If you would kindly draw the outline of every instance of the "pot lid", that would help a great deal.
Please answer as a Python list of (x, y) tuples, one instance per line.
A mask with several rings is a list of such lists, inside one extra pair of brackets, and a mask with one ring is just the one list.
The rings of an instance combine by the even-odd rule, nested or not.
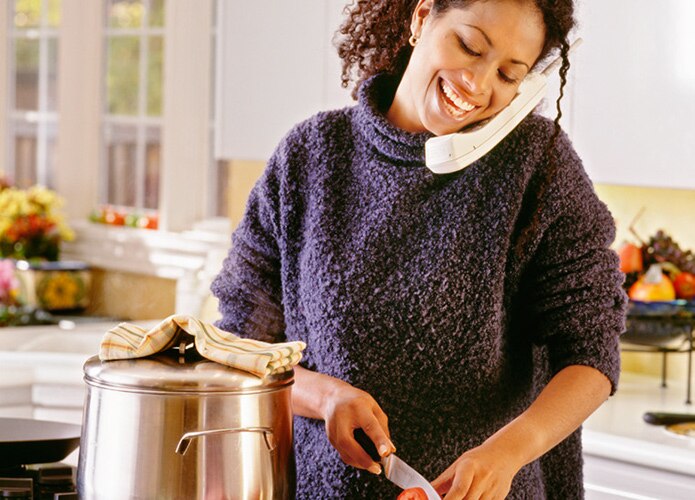
[(106, 361), (101, 361), (97, 355), (92, 357), (84, 364), (85, 382), (92, 385), (131, 391), (154, 392), (224, 392), (241, 393), (273, 391), (292, 384), (294, 372), (290, 369), (284, 372), (269, 375), (264, 378), (211, 361), (199, 355), (195, 349), (188, 349), (182, 357), (175, 348), (146, 358)]

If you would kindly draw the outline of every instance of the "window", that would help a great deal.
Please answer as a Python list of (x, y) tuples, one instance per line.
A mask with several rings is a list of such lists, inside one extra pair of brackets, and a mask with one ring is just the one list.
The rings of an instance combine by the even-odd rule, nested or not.
[[(215, 125), (217, 108), (215, 99), (216, 95), (214, 87), (217, 76), (216, 71), (217, 64), (212, 64), (210, 84), (210, 143), (211, 147), (210, 156), (210, 167), (208, 170), (209, 180), (208, 184), (213, 187), (213, 191), (208, 198), (207, 215), (215, 217), (228, 217), (229, 199), (230, 162), (227, 160), (216, 160), (213, 153), (214, 149)], [(218, 35), (217, 31), (218, 1), (214, 1), (212, 6), (211, 45), (212, 55), (211, 60), (216, 62), (217, 58)]]
[(159, 201), (159, 183), (161, 159), (161, 143), (165, 5), (164, 0), (110, 0), (106, 10), (105, 47), (105, 105), (103, 121), (103, 135), (102, 168), (100, 202), (144, 209), (157, 209)]
[(0, 7), (0, 53), (11, 55), (0, 62), (0, 95), (9, 97), (0, 101), (0, 172), (25, 185), (40, 182), (57, 190), (67, 201), (65, 208), (71, 219), (86, 220), (91, 210), (103, 202), (160, 211), (160, 228), (177, 232), (191, 228), (195, 222), (224, 212), (224, 184), (225, 162), (215, 162), (212, 157), (212, 144), (214, 9), (217, 0), (182, 2), (160, 0), (15, 0)]
[(8, 3), (9, 13), (9, 67), (10, 81), (8, 86), (9, 104), (7, 129), (9, 137), (5, 156), (7, 165), (6, 173), (18, 186), (25, 187), (36, 183), (51, 186), (57, 130), (57, 79), (58, 29), (60, 22), (60, 0), (17, 0)]

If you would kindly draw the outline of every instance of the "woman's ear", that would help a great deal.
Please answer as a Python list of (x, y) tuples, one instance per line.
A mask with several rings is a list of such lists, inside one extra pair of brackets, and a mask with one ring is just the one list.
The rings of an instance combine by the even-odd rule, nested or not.
[(426, 19), (432, 13), (433, 0), (419, 0), (414, 10), (411, 21), (411, 35), (419, 37)]

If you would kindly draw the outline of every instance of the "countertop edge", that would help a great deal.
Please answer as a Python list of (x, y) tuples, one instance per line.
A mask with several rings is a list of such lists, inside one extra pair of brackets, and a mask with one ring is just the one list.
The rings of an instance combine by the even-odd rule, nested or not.
[(681, 449), (636, 439), (619, 436), (602, 432), (583, 429), (582, 434), (583, 450), (585, 454), (611, 459), (633, 464), (675, 472), (695, 477), (695, 454), (690, 450)]

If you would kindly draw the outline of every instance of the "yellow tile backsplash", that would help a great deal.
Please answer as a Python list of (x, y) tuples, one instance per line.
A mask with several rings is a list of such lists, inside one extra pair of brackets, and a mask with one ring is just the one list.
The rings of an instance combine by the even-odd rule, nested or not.
[[(595, 188), (598, 195), (607, 205), (616, 220), (617, 232), (615, 246), (626, 240), (638, 242), (629, 230), (630, 224), (641, 211), (639, 218), (634, 223), (634, 228), (640, 237), (645, 240), (659, 229), (665, 230), (684, 248), (695, 249), (695, 190), (658, 188), (597, 184)], [(229, 210), (232, 227), (236, 227), (243, 214), (248, 194), (265, 167), (265, 161), (230, 161)], [(623, 370), (657, 376), (661, 374), (661, 355), (654, 353), (623, 353)], [(687, 370), (686, 358), (684, 354), (669, 355), (668, 366), (669, 378), (684, 378)]]
[(92, 268), (91, 300), (86, 313), (92, 315), (113, 317), (125, 320), (147, 320), (167, 317), (175, 312), (176, 281), (170, 279)]
[(632, 220), (643, 210), (633, 227), (642, 239), (646, 239), (659, 229), (663, 229), (667, 232), (684, 248), (695, 249), (695, 190), (654, 188), (597, 184), (595, 188), (599, 196), (608, 206), (616, 220), (617, 230), (616, 245), (625, 240), (630, 240), (637, 243), (634, 237), (629, 233), (628, 228)]
[(232, 228), (236, 228), (244, 213), (247, 199), (250, 192), (256, 182), (263, 172), (266, 164), (266, 161), (235, 160), (231, 160), (228, 167), (229, 177), (228, 195), (229, 205), (229, 216)]

